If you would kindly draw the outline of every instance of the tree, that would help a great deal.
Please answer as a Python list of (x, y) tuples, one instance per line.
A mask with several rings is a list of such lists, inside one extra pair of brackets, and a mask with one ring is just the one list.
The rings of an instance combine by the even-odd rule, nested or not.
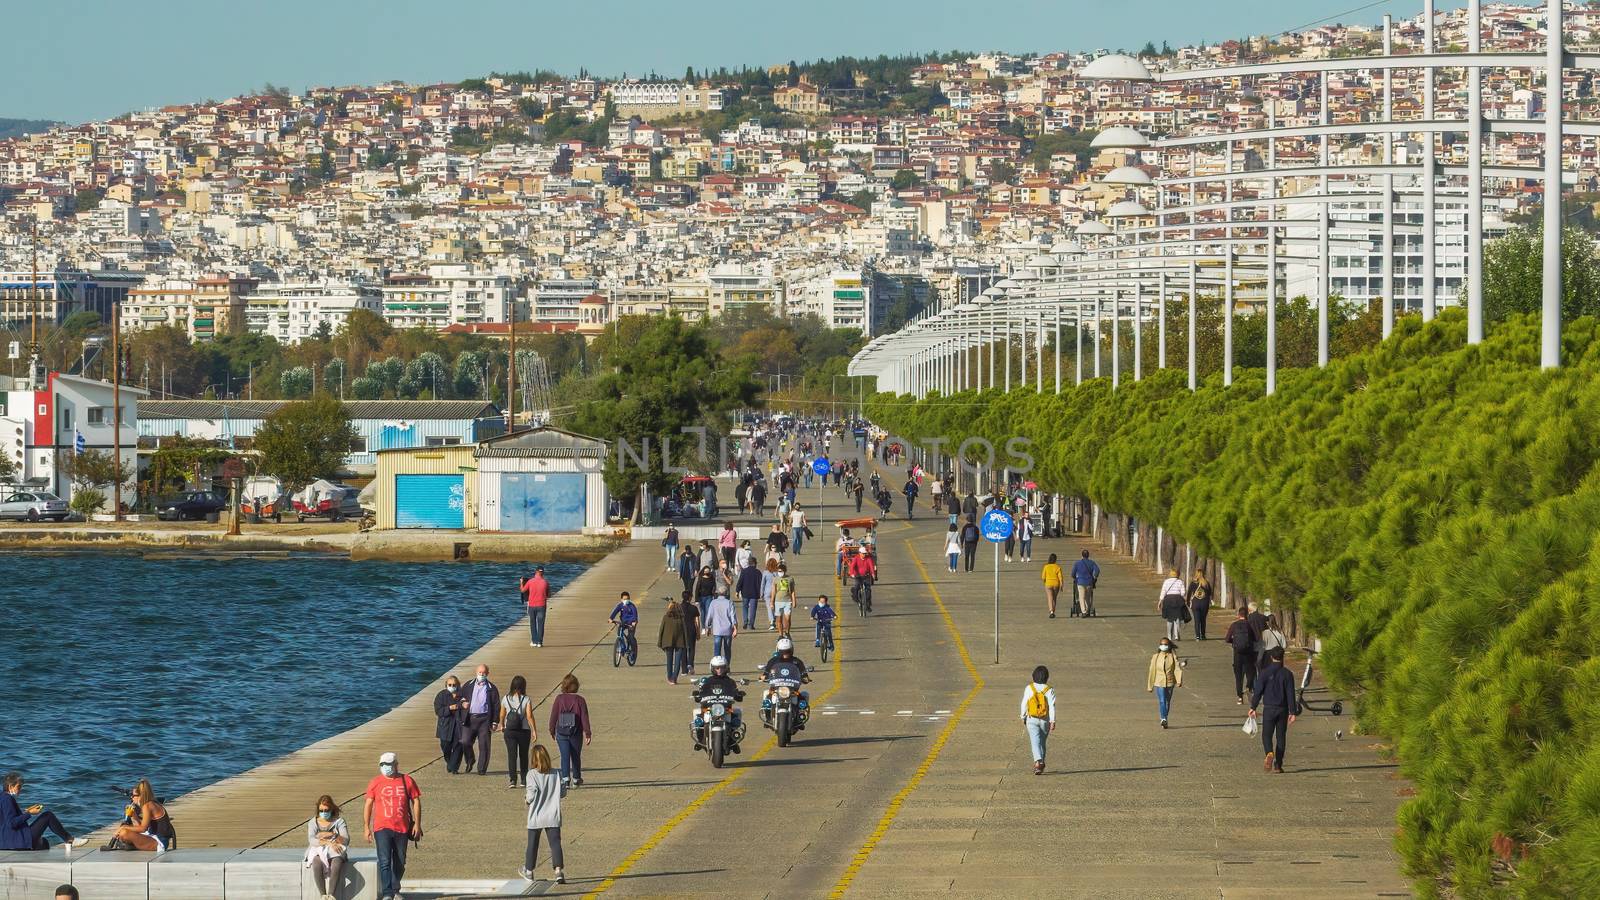
[(311, 395), (313, 388), (313, 375), (309, 367), (297, 366), (285, 370), (280, 374), (279, 383), (281, 397), (288, 399), (301, 399)]
[(82, 452), (61, 455), (59, 463), (62, 471), (75, 486), (86, 487), (113, 483), (116, 479), (116, 462), (111, 452), (100, 450), (86, 450)]
[(308, 400), (287, 403), (267, 418), (257, 430), (253, 443), (260, 456), (261, 470), (278, 477), (294, 490), (321, 478), (333, 475), (342, 467), (356, 435), (347, 412), (338, 399), (324, 392)]
[(908, 168), (896, 170), (891, 182), (891, 187), (896, 190), (907, 190), (920, 184), (922, 179), (914, 170)]
[(381, 382), (368, 376), (363, 376), (355, 379), (351, 382), (350, 389), (351, 398), (359, 400), (377, 400), (382, 398), (383, 386)]
[[(1543, 255), (1542, 229), (1517, 228), (1487, 245), (1484, 256), (1484, 318), (1487, 323), (1499, 322), (1516, 313), (1536, 313), (1542, 309)], [(1600, 314), (1600, 266), (1591, 237), (1578, 228), (1567, 227), (1562, 234), (1563, 280), (1562, 321), (1570, 321), (1582, 315)]]
[(0, 454), (0, 483), (4, 483), (11, 482), (15, 477), (17, 473), (17, 468), (15, 460), (8, 454)]

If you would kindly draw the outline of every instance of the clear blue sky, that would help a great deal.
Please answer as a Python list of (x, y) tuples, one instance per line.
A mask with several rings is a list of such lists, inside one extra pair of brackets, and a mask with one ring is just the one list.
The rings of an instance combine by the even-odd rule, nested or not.
[[(574, 74), (581, 65), (598, 74), (649, 73), (678, 77), (686, 67), (732, 67), (836, 56), (939, 50), (1051, 51), (1142, 46), (1146, 40), (1177, 45), (1283, 31), (1364, 6), (1369, 0), (999, 0), (807, 0), (779, 3), (761, 0), (714, 5), (636, 0), (457, 0), (153, 0), (8, 0), (0, 13), (0, 117), (41, 118), (80, 122), (153, 106), (238, 95), (272, 82), (298, 90), (313, 85), (374, 83), (382, 80), (449, 81), (499, 70), (550, 69)], [(1386, 11), (1405, 17), (1421, 12), (1420, 0), (1381, 3), (1337, 20), (1373, 23)], [(1440, 8), (1462, 4), (1441, 0)]]

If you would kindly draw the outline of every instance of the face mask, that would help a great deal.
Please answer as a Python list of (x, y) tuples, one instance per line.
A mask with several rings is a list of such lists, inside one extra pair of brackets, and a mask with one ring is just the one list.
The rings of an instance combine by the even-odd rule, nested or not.
[(459, 686), (455, 684), (450, 684), (452, 685), (447, 685), (447, 690), (452, 693), (458, 692)]
[(320, 819), (327, 820), (331, 820), (333, 816), (332, 812), (329, 810), (320, 810), (318, 815)]
[(391, 764), (382, 764), (380, 767), (380, 771), (383, 775), (391, 777), (395, 774), (395, 766)]
[(1169, 652), (1172, 648), (1168, 645), (1160, 645), (1158, 649), (1162, 652)]
[(486, 682), (487, 676), (483, 674), (477, 674), (476, 677), (477, 682), (481, 683)]

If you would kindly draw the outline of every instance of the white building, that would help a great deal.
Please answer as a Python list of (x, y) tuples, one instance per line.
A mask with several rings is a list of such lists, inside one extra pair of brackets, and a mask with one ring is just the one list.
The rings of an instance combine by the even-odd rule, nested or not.
[(873, 281), (872, 273), (859, 270), (833, 270), (808, 279), (793, 287), (789, 311), (791, 315), (810, 313), (819, 316), (829, 327), (857, 330), (870, 337), (876, 324), (874, 312)]
[(465, 264), (437, 264), (429, 267), (426, 275), (393, 275), (382, 285), (382, 316), (398, 329), (418, 327), (440, 330), (450, 325), (507, 321), (516, 288), (514, 280), (507, 274), (484, 271)]
[(529, 291), (531, 321), (546, 323), (561, 323), (577, 325), (581, 319), (579, 305), (586, 297), (599, 292), (599, 283), (593, 279), (579, 279), (562, 278), (542, 280)]
[[(137, 467), (138, 401), (149, 392), (125, 385), (120, 390), (121, 416), (115, 416), (114, 391), (112, 383), (50, 372), (42, 390), (34, 390), (24, 379), (0, 379), (0, 452), (16, 464), (14, 483), (49, 491), (69, 500), (74, 488), (62, 470), (62, 460), (79, 449), (110, 452), (120, 437), (124, 503), (133, 503)], [(98, 486), (106, 492), (109, 509), (110, 485)], [(120, 421), (120, 436), (114, 432), (113, 421)]]
[(383, 309), (382, 293), (371, 285), (346, 282), (285, 282), (262, 285), (245, 297), (244, 319), (247, 332), (274, 336), (280, 343), (291, 344), (316, 335), (325, 324), (329, 333), (337, 332), (353, 310), (362, 308), (381, 316)]

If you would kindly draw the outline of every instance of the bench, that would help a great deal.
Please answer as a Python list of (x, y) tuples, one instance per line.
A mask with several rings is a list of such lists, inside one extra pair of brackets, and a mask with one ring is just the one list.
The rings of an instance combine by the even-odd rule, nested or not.
[[(319, 900), (310, 871), (304, 864), (304, 851), (292, 849), (182, 849), (161, 853), (80, 849), (69, 853), (60, 850), (29, 852), (0, 851), (0, 900), (53, 900), (55, 887), (70, 882), (86, 897), (149, 900)], [(378, 897), (377, 860), (373, 849), (351, 848), (344, 871), (344, 882), (334, 895), (341, 900), (374, 900)]]

